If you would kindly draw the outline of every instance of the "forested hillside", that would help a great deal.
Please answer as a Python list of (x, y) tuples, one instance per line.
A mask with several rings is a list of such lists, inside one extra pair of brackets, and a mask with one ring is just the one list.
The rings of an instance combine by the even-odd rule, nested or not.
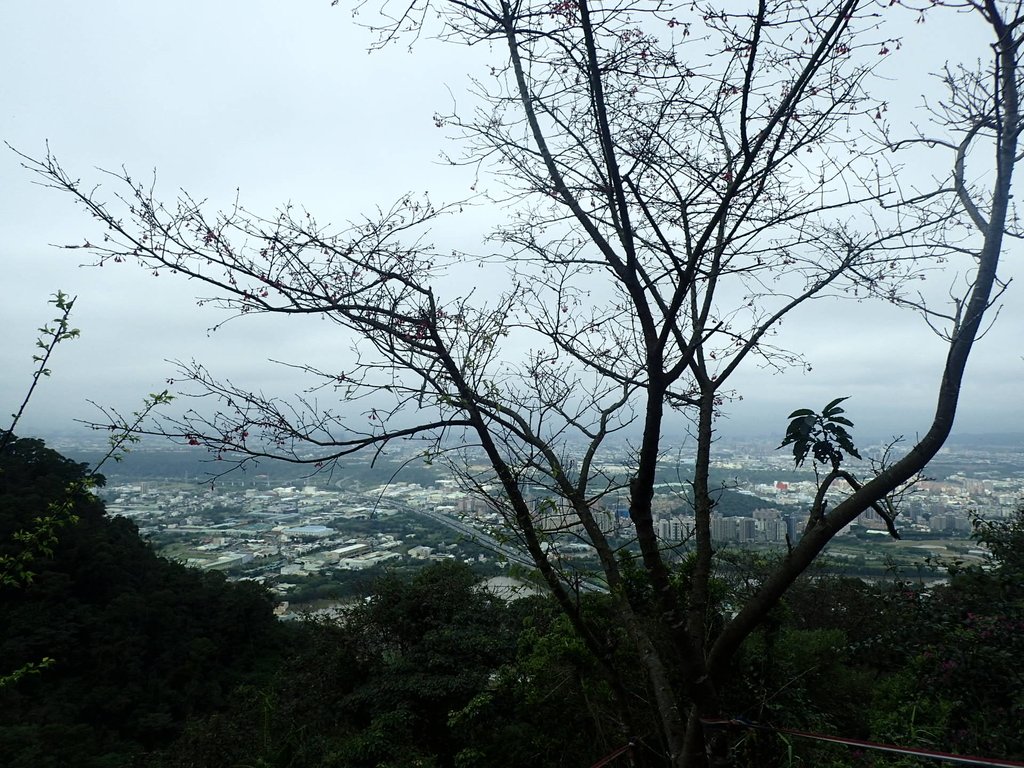
[(33, 440), (14, 440), (3, 454), (0, 472), (0, 541), (9, 554), (20, 548), (15, 532), (32, 529), (34, 518), (70, 501), (77, 523), (61, 528), (51, 557), (41, 556), (26, 565), (31, 575), (29, 584), (5, 586), (0, 604), (0, 657), (5, 671), (49, 657), (53, 665), (0, 691), (0, 754), (7, 755), (6, 766), (124, 765), (134, 756), (167, 745), (179, 734), (187, 720), (224, 708), (237, 685), (259, 679), (261, 668), (281, 656), (284, 630), (274, 621), (270, 597), (251, 584), (226, 584), (222, 575), (191, 570), (155, 556), (128, 519), (107, 517), (99, 500), (75, 487), (87, 470)]
[[(271, 599), (258, 586), (183, 567), (155, 556), (128, 520), (106, 516), (101, 502), (81, 488), (87, 470), (34, 440), (12, 440), (0, 458), (0, 549), (5, 577), (0, 596), (0, 754), (9, 768), (148, 766), (286, 766), (293, 768), (321, 766), (590, 766), (619, 751), (611, 766), (661, 766), (664, 752), (652, 723), (651, 692), (639, 674), (636, 647), (608, 623), (612, 663), (628, 687), (616, 688), (551, 600), (533, 597), (507, 604), (480, 590), (469, 567), (451, 562), (427, 567), (411, 580), (384, 578), (339, 621), (286, 622), (274, 620)], [(1024, 518), (982, 525), (977, 532), (993, 552), (988, 568), (951, 565), (949, 586), (927, 589), (897, 580), (874, 587), (851, 579), (805, 579), (747, 644), (730, 673), (724, 707), (738, 718), (776, 727), (1006, 759), (1024, 760), (1024, 686), (1018, 662), (1024, 649)], [(817, 743), (767, 730), (730, 729), (728, 765), (910, 766), (911, 759)], [(717, 632), (731, 606), (759, 583), (766, 564), (733, 560), (717, 579), (708, 631)], [(666, 631), (644, 571), (627, 559), (628, 598), (653, 635)], [(54, 546), (26, 549), (39, 520), (57, 511), (77, 517), (58, 527)], [(607, 595), (581, 595), (582, 609), (597, 620), (612, 609)], [(690, 570), (686, 564), (673, 574), (677, 588), (684, 591)]]

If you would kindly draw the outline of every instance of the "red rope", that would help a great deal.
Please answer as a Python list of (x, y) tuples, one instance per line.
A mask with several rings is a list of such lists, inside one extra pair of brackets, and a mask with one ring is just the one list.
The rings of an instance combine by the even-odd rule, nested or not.
[(601, 768), (607, 765), (616, 758), (631, 749), (633, 745), (632, 740), (630, 742), (606, 756), (602, 758), (591, 766), (591, 768)]
[(980, 766), (984, 768), (1024, 768), (1024, 762), (955, 754), (941, 751), (901, 746), (845, 737), (840, 737), (755, 723), (737, 719), (702, 719), (701, 724), (709, 726), (727, 726), (772, 731), (807, 739), (858, 747), (876, 751), (930, 758), (965, 765)]

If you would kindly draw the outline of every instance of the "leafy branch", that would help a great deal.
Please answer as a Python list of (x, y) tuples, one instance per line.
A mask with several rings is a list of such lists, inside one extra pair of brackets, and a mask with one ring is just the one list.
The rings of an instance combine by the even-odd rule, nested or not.
[[(133, 412), (130, 417), (126, 417), (114, 410), (105, 408), (93, 401), (89, 402), (106, 415), (113, 418), (101, 428), (111, 433), (108, 439), (109, 449), (91, 471), (89, 475), (95, 475), (109, 459), (117, 463), (123, 460), (133, 446), (140, 443), (143, 424), (156, 408), (170, 403), (176, 398), (166, 389), (158, 393), (150, 393), (144, 398), (142, 408)], [(98, 429), (89, 422), (82, 422), (91, 428)]]
[(51, 557), (58, 540), (58, 531), (62, 528), (76, 524), (79, 518), (75, 511), (76, 504), (83, 494), (90, 493), (93, 487), (102, 483), (98, 476), (87, 476), (69, 484), (60, 498), (47, 504), (47, 513), (34, 517), (31, 528), (17, 530), (10, 538), (21, 546), (14, 555), (0, 555), (0, 586), (21, 587), (32, 583), (34, 576), (30, 563), (41, 557)]
[[(29, 567), (30, 563), (37, 558), (51, 555), (57, 540), (57, 532), (60, 528), (76, 523), (77, 517), (73, 511), (74, 498), (83, 488), (76, 485), (68, 488), (61, 500), (50, 504), (46, 514), (38, 516), (33, 520), (33, 528), (16, 531), (11, 538), (22, 547), (13, 555), (0, 555), (0, 586), (21, 586), (31, 583), (33, 575)], [(80, 330), (70, 326), (70, 315), (76, 300), (59, 290), (49, 302), (61, 313), (48, 324), (38, 329), (40, 334), (36, 341), (36, 347), (42, 351), (32, 357), (36, 366), (31, 383), (17, 411), (13, 414), (11, 424), (0, 436), (0, 454), (4, 451), (14, 438), (15, 429), (42, 378), (50, 376), (49, 361), (57, 345), (64, 341), (78, 338)], [(10, 676), (1, 679), (10, 682)], [(85, 482), (94, 482), (90, 477)]]
[[(785, 437), (779, 448), (792, 445), (795, 465), (800, 467), (810, 453), (817, 474), (817, 465), (830, 466), (830, 471), (819, 483), (808, 521), (809, 528), (823, 520), (827, 503), (826, 496), (835, 481), (842, 479), (856, 492), (861, 490), (862, 484), (852, 473), (842, 468), (842, 463), (847, 456), (862, 459), (847, 428), (853, 428), (854, 424), (850, 419), (841, 415), (846, 411), (839, 405), (849, 397), (840, 397), (827, 404), (819, 414), (810, 409), (798, 409), (789, 415), (790, 422)], [(888, 497), (881, 502), (874, 502), (869, 505), (884, 521), (890, 535), (895, 539), (901, 538), (895, 526), (895, 517), (897, 513)]]
[(10, 673), (4, 675), (0, 675), (0, 691), (8, 686), (16, 684), (22, 679), (31, 675), (37, 675), (43, 670), (52, 666), (56, 663), (55, 659), (48, 657), (44, 657), (37, 662), (31, 662), (22, 666)]
[(51, 321), (52, 325), (45, 325), (39, 329), (40, 336), (36, 341), (36, 347), (43, 351), (33, 356), (33, 362), (37, 364), (31, 383), (19, 408), (12, 416), (12, 422), (8, 428), (0, 437), (0, 451), (1, 453), (13, 437), (15, 429), (42, 378), (51, 376), (51, 371), (48, 367), (49, 361), (56, 346), (64, 341), (75, 339), (80, 335), (79, 329), (71, 327), (69, 320), (71, 312), (77, 297), (70, 297), (59, 290), (50, 301), (61, 313)]
[(810, 452), (816, 464), (830, 465), (833, 471), (838, 471), (846, 455), (862, 459), (857, 450), (847, 429), (854, 426), (853, 422), (841, 415), (846, 411), (839, 405), (849, 397), (840, 397), (827, 404), (819, 414), (809, 409), (798, 409), (789, 415), (790, 422), (784, 439), (779, 448), (793, 445), (793, 453), (796, 467), (801, 466)]
[[(103, 485), (104, 480), (98, 471), (107, 460), (120, 461), (130, 445), (139, 441), (133, 430), (157, 407), (168, 403), (174, 398), (166, 391), (146, 397), (143, 408), (133, 414), (134, 421), (111, 436), (109, 450), (98, 463), (83, 476), (69, 483), (57, 499), (49, 503), (45, 512), (34, 517), (30, 525), (14, 532), (10, 538), (17, 546), (13, 554), (0, 554), (0, 587), (22, 588), (31, 584), (35, 576), (32, 566), (37, 559), (52, 557), (59, 540), (59, 530), (75, 525), (79, 519), (76, 508), (83, 497), (90, 495), (95, 487)], [(70, 325), (70, 316), (76, 300), (59, 290), (50, 301), (61, 313), (49, 323), (40, 328), (36, 346), (41, 351), (32, 357), (36, 367), (29, 387), (9, 426), (0, 436), (0, 455), (14, 441), (15, 430), (42, 378), (51, 376), (49, 361), (58, 344), (79, 337), (80, 331)], [(45, 657), (36, 662), (28, 663), (6, 674), (0, 674), (0, 689), (16, 684), (26, 676), (38, 674), (55, 663), (54, 659)]]

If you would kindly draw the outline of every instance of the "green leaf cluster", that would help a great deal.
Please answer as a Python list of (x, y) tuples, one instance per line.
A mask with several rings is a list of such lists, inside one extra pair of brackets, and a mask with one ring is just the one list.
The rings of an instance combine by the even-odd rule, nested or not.
[(853, 428), (853, 422), (842, 414), (846, 411), (839, 405), (849, 397), (841, 397), (832, 401), (823, 408), (820, 414), (810, 409), (798, 409), (789, 415), (790, 422), (784, 439), (779, 448), (791, 445), (796, 466), (801, 466), (810, 453), (814, 462), (838, 470), (847, 455), (859, 459), (860, 455), (847, 428)]

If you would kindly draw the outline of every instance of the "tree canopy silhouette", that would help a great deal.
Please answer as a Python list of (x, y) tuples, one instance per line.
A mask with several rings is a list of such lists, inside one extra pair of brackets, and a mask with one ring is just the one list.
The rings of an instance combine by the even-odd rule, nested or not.
[[(702, 765), (724, 747), (705, 741), (700, 719), (720, 714), (722, 682), (740, 646), (832, 538), (866, 509), (880, 509), (893, 521), (892, 501), (940, 449), (952, 427), (968, 358), (988, 310), (1005, 285), (997, 275), (1005, 237), (1012, 224), (1010, 187), (1018, 155), (1022, 7), (998, 0), (932, 5), (929, 14), (969, 12), (991, 31), (991, 56), (983, 69), (949, 69), (943, 82), (950, 91), (923, 132), (884, 123), (883, 106), (870, 92), (869, 74), (897, 46), (884, 17), (900, 10), (860, 0), (754, 2), (744, 6), (572, 0), (557, 3), (417, 0), (386, 4), (375, 27), (382, 45), (430, 29), (453, 43), (490, 46), (496, 59), (489, 78), (476, 80), (473, 111), (434, 118), (461, 136), (466, 161), (503, 183), (508, 220), (496, 228), (488, 254), (436, 251), (423, 241), (425, 227), (450, 208), (411, 195), (338, 231), (294, 206), (264, 217), (241, 207), (213, 214), (187, 194), (166, 205), (145, 185), (122, 173), (123, 196), (110, 202), (69, 174), (52, 156), (27, 163), (85, 207), (105, 229), (82, 246), (100, 263), (129, 262), (195, 279), (211, 291), (204, 300), (241, 314), (321, 315), (359, 343), (360, 364), (340, 371), (299, 364), (314, 379), (313, 394), (287, 402), (223, 380), (200, 364), (182, 364), (181, 380), (205, 397), (202, 407), (145, 429), (244, 463), (264, 456), (320, 465), (400, 440), (421, 440), (425, 459), (444, 462), (460, 481), (499, 511), (603, 671), (619, 700), (622, 735), (636, 731), (628, 687), (611, 659), (608, 621), (633, 645), (658, 713), (659, 739), (671, 765)], [(808, 302), (829, 295), (887, 300), (923, 314), (948, 342), (932, 424), (904, 456), (858, 478), (838, 460), (858, 452), (831, 404), (820, 417), (842, 451), (818, 455), (828, 473), (801, 536), (728, 621), (712, 620), (713, 490), (708, 483), (716, 423), (740, 367), (800, 365), (801, 356), (771, 343), (778, 326)], [(665, 430), (685, 424), (694, 438), (692, 570), (680, 591), (652, 509)], [(640, 619), (647, 607), (631, 600), (604, 505), (627, 496), (631, 531), (658, 615), (656, 628)], [(592, 616), (578, 594), (592, 579), (560, 556), (559, 532), (579, 537), (595, 550), (616, 611)], [(930, 306), (913, 289), (921, 272), (949, 260), (968, 278), (952, 294), (952, 309)], [(508, 271), (497, 295), (453, 291), (441, 276), (497, 260)], [(891, 152), (949, 170), (932, 188), (905, 194)], [(626, 465), (604, 459), (610, 438), (635, 425), (641, 432)], [(967, 168), (984, 151), (989, 163), (975, 173)]]

